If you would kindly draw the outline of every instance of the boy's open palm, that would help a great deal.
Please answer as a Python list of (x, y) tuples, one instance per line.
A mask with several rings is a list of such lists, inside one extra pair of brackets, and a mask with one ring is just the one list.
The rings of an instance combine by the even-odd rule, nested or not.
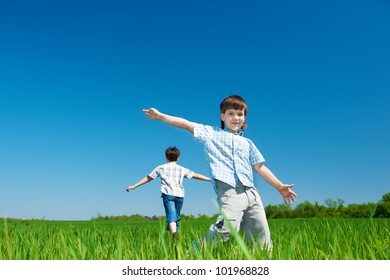
[(291, 205), (294, 201), (295, 203), (295, 197), (297, 196), (295, 192), (290, 189), (295, 185), (293, 184), (289, 185), (285, 184), (283, 184), (281, 188), (278, 190), (281, 195), (283, 196), (284, 202), (286, 205), (287, 203), (287, 202)]

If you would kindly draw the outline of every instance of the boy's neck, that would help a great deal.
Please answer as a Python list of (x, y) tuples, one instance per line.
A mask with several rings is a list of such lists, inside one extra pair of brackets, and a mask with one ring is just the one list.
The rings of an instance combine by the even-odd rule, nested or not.
[(228, 132), (231, 132), (233, 134), (242, 136), (243, 132), (243, 129), (241, 128), (236, 132), (232, 130), (226, 126), (225, 126), (224, 130)]

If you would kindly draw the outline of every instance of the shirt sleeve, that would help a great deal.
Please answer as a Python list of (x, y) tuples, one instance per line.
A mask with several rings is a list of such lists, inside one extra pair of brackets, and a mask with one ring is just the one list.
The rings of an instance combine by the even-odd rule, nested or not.
[(206, 142), (206, 141), (210, 136), (213, 131), (214, 131), (213, 127), (206, 125), (195, 123), (194, 126), (194, 138), (202, 143)]
[(250, 147), (250, 162), (252, 166), (256, 165), (257, 164), (264, 163), (265, 161), (265, 159), (259, 150), (252, 141), (249, 141)]
[(193, 177), (195, 174), (196, 173), (188, 169), (186, 169), (185, 176), (185, 177), (189, 179)]
[(155, 178), (160, 176), (160, 166), (157, 167), (150, 173), (147, 175), (153, 179), (155, 179)]

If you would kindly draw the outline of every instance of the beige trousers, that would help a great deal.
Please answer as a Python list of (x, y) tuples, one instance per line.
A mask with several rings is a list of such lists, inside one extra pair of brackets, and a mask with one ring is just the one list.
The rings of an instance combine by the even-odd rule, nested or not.
[(265, 245), (268, 250), (272, 250), (272, 242), (270, 237), (270, 233), (265, 212), (258, 190), (252, 187), (245, 187), (240, 183), (235, 187), (229, 185), (220, 181), (216, 181), (216, 191), (218, 198), (218, 202), (221, 213), (214, 224), (210, 228), (205, 237), (207, 241), (216, 242), (219, 238), (223, 241), (227, 241), (230, 239), (231, 229), (237, 232), (242, 228), (247, 240), (250, 244), (258, 243), (262, 250)]

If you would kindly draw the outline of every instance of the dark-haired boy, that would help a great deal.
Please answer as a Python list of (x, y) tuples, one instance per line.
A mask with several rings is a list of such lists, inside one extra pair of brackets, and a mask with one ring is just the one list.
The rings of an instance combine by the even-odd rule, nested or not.
[(161, 177), (161, 195), (166, 215), (167, 223), (167, 230), (169, 230), (174, 238), (178, 238), (178, 223), (180, 220), (180, 214), (184, 200), (184, 190), (183, 181), (184, 177), (198, 179), (196, 180), (210, 181), (210, 178), (200, 174), (195, 173), (188, 169), (177, 164), (180, 156), (180, 150), (175, 147), (168, 147), (165, 152), (167, 163), (158, 166), (148, 175), (135, 184), (127, 187), (126, 191), (132, 190), (151, 181), (157, 177)]

